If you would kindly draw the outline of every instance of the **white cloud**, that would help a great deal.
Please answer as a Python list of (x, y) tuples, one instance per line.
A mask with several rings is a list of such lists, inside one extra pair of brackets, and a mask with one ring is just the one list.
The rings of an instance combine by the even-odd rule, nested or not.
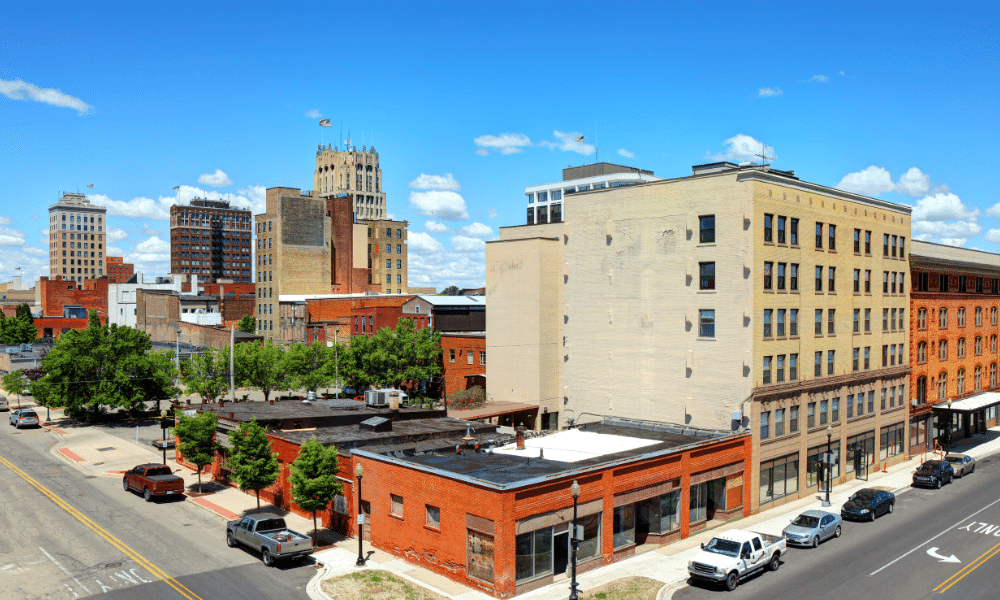
[(306, 117), (316, 119), (316, 118), (320, 118), (322, 117), (322, 113), (317, 109), (313, 109), (306, 112), (305, 115)]
[(828, 76), (824, 75), (815, 75), (810, 78), (804, 81), (807, 82), (812, 82), (827, 83), (831, 80)]
[(47, 252), (37, 248), (30, 246), (24, 246), (23, 251), (27, 254), (39, 257), (44, 256), (48, 256)]
[(37, 215), (31, 215), (31, 217), (29, 218), (36, 220), (40, 219), (41, 218)]
[(845, 71), (841, 70), (837, 72), (839, 75), (843, 76), (845, 75)]
[(42, 88), (19, 79), (9, 81), (0, 79), (0, 93), (14, 100), (21, 100), (28, 99), (56, 106), (71, 108), (77, 110), (79, 115), (84, 115), (94, 111), (93, 107), (80, 99), (64, 93), (57, 89), (51, 88)]
[(231, 185), (233, 182), (224, 172), (217, 168), (213, 174), (203, 174), (198, 177), (198, 183), (205, 185), (210, 185), (214, 187), (222, 187)]
[(970, 238), (982, 233), (982, 227), (973, 221), (957, 221), (949, 223), (941, 221), (914, 221), (912, 223), (912, 232), (914, 239), (925, 241), (931, 241), (954, 246), (964, 246)]
[[(724, 143), (727, 147), (724, 153), (713, 154), (710, 152), (706, 152), (705, 158), (714, 161), (722, 161), (727, 160), (740, 162), (749, 161), (760, 161), (758, 154), (762, 154), (763, 144), (752, 137), (742, 134), (738, 134), (724, 141)], [(777, 160), (772, 147), (768, 146), (768, 160)]]
[(444, 175), (429, 175), (421, 173), (419, 177), (408, 183), (411, 188), (424, 190), (428, 189), (460, 191), (460, 184), (456, 181), (451, 173), (447, 173)]
[(622, 148), (618, 150), (618, 154), (623, 157), (630, 159), (634, 158), (635, 157), (634, 153), (631, 152), (623, 148)]
[(117, 241), (126, 239), (129, 235), (122, 228), (116, 227), (109, 227), (107, 233), (107, 237), (109, 240), (113, 240)]
[(557, 142), (543, 141), (540, 144), (551, 149), (559, 149), (563, 151), (571, 151), (583, 155), (589, 155), (596, 152), (596, 147), (582, 140), (583, 134), (579, 132), (561, 132), (557, 130), (552, 133), (558, 140)]
[(462, 196), (455, 192), (449, 191), (429, 190), (431, 191), (411, 192), (409, 200), (410, 204), (421, 215), (445, 220), (456, 221), (466, 220), (469, 218), (466, 204)]
[(107, 207), (109, 215), (156, 220), (169, 220), (169, 210), (171, 205), (187, 202), (196, 197), (212, 200), (226, 200), (236, 207), (250, 209), (255, 215), (264, 212), (266, 192), (265, 186), (249, 186), (235, 193), (223, 193), (192, 186), (183, 185), (174, 193), (177, 195), (167, 197), (161, 196), (157, 199), (138, 197), (128, 201), (116, 200), (101, 194), (87, 194), (88, 200), (97, 205)]
[[(30, 284), (38, 279), (42, 275), (48, 275), (48, 251), (33, 247), (18, 245), (4, 248), (0, 260), (0, 281), (11, 281), (12, 276), (21, 276), (24, 282)], [(46, 249), (48, 242), (46, 238), (42, 243)], [(18, 266), (21, 270), (15, 270)]]
[(107, 246), (107, 252), (109, 256), (122, 256), (125, 254), (124, 250), (118, 247), (114, 246)]
[(425, 221), (425, 231), (436, 234), (449, 234), (454, 232), (451, 228), (446, 225), (442, 223), (431, 220)]
[(486, 238), (493, 237), (494, 233), (491, 227), (478, 222), (474, 222), (464, 227), (459, 230), (461, 235), (470, 238)]
[(481, 239), (472, 238), (461, 235), (456, 235), (451, 238), (453, 248), (456, 252), (471, 253), (475, 252), (476, 253), (485, 252), (485, 241)]
[(487, 214), (489, 218), (496, 218), (498, 217), (498, 213), (495, 209), (491, 208), (487, 208)]
[(779, 88), (759, 88), (758, 93), (758, 97), (767, 97), (778, 96), (783, 95), (783, 91)]
[(24, 232), (4, 226), (0, 226), (0, 246), (13, 246), (17, 247), (24, 246), (25, 242), (25, 237)]
[(950, 193), (940, 193), (927, 196), (918, 201), (912, 213), (912, 218), (915, 226), (917, 221), (976, 220), (980, 214), (979, 208), (971, 208), (963, 203), (957, 195)]
[(928, 193), (931, 189), (929, 176), (916, 167), (911, 167), (900, 179), (895, 189), (901, 193), (912, 196), (919, 196)]
[(497, 151), (503, 154), (507, 155), (519, 152), (526, 146), (531, 146), (531, 142), (527, 135), (516, 133), (503, 133), (498, 136), (490, 135), (485, 135), (479, 136), (474, 139), (474, 143), (479, 147), (478, 154), (485, 156), (490, 149)]
[(411, 258), (415, 255), (420, 256), (436, 254), (442, 252), (443, 248), (443, 244), (429, 234), (421, 232), (410, 232), (408, 236), (407, 244), (408, 248), (408, 254)]
[(872, 165), (861, 171), (848, 174), (834, 187), (845, 191), (876, 197), (883, 193), (895, 190), (895, 186), (892, 181), (891, 174), (884, 168)]
[(160, 262), (169, 261), (170, 255), (170, 245), (168, 241), (160, 240), (156, 235), (137, 244), (134, 249), (127, 262), (139, 263)]
[(15, 222), (14, 221), (8, 217), (0, 216), (0, 225), (11, 225)]

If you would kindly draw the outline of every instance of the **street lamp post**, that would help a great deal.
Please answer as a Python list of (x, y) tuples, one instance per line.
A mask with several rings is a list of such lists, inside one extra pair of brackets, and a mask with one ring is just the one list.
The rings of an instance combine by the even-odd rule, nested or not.
[(357, 520), (358, 530), (358, 557), (356, 563), (357, 568), (365, 566), (365, 560), (363, 554), (362, 542), (363, 538), (364, 515), (362, 511), (361, 490), (361, 482), (364, 471), (362, 464), (360, 462), (355, 465), (354, 473), (358, 482), (357, 490), (358, 502)]
[(579, 540), (577, 534), (577, 519), (578, 501), (581, 490), (581, 487), (575, 479), (570, 488), (571, 494), (573, 498), (573, 515), (571, 537), (572, 550), (571, 583), (569, 600), (578, 600), (577, 590), (576, 573)]
[(166, 466), (166, 452), (167, 446), (166, 442), (167, 422), (166, 420), (169, 413), (168, 409), (162, 409), (161, 414), (162, 445), (161, 446), (163, 454), (163, 465)]
[(946, 455), (950, 449), (952, 435), (953, 419), (952, 406), (953, 400), (949, 397), (947, 401), (948, 413), (948, 418), (946, 432)]
[(826, 476), (827, 474), (826, 497), (822, 504), (825, 508), (831, 506), (830, 499), (830, 490), (832, 483), (831, 470), (832, 472), (832, 425), (828, 425), (826, 431), (828, 439), (828, 443), (827, 454), (825, 464)]
[(175, 380), (175, 404), (179, 405), (179, 379), (180, 375), (179, 358), (179, 341), (180, 331), (179, 327), (176, 331), (175, 360), (176, 371)]

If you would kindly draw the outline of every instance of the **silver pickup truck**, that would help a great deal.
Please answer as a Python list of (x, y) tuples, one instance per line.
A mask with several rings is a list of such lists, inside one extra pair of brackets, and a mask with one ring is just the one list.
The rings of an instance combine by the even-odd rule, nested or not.
[(272, 566), (276, 560), (298, 558), (313, 553), (312, 540), (304, 535), (288, 529), (284, 520), (281, 516), (271, 513), (261, 513), (243, 517), (240, 521), (229, 521), (227, 525), (227, 543), (230, 548), (241, 544), (261, 553), (263, 563), (268, 566)]

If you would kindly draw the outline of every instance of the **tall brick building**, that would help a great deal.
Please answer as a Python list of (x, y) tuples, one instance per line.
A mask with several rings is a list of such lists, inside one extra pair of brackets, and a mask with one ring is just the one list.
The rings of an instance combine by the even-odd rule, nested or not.
[(107, 274), (110, 283), (126, 283), (134, 276), (134, 264), (123, 262), (123, 257), (107, 256)]
[(1000, 258), (997, 254), (924, 242), (912, 241), (910, 257), (910, 350), (911, 378), (909, 447), (912, 454), (934, 448), (934, 440), (942, 441), (949, 428), (954, 437), (965, 437), (997, 424), (998, 401), (995, 392), (1000, 391), (998, 378), (1000, 315)]
[(379, 164), (379, 156), (374, 147), (368, 148), (364, 145), (359, 153), (356, 147), (345, 147), (342, 151), (335, 145), (319, 146), (316, 155), (316, 162), (314, 174), (314, 193), (321, 196), (335, 196), (347, 194), (352, 198), (351, 209), (357, 220), (378, 220), (387, 218), (386, 196), (382, 188), (382, 173)]
[(64, 193), (57, 203), (49, 206), (49, 277), (57, 276), (77, 282), (104, 277), (106, 276), (105, 233), (107, 209), (90, 203), (82, 193)]
[(199, 279), (210, 283), (222, 279), (247, 283), (251, 282), (251, 214), (249, 210), (231, 207), (229, 201), (199, 199), (191, 199), (188, 205), (175, 205), (170, 207), (171, 247), (171, 273), (199, 275)]

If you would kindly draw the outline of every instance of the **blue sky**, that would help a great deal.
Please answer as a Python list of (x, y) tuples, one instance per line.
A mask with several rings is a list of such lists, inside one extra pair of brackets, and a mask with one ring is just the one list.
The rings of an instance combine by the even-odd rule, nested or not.
[[(998, 133), (998, 17), (995, 5), (865, 4), (813, 7), (813, 3), (685, 5), (662, 3), (257, 3), (173, 4), (160, 10), (104, 3), (99, 10), (52, 2), (39, 11), (5, 10), (5, 38), (0, 49), (0, 281), (9, 281), (17, 266), (30, 279), (47, 273), (46, 212), (62, 191), (80, 191), (109, 208), (110, 245), (148, 275), (166, 274), (169, 259), (167, 209), (178, 198), (227, 196), (259, 211), (267, 186), (311, 187), (317, 143), (339, 141), (341, 121), (357, 146), (374, 144), (380, 154), (389, 214), (410, 221), (410, 285), (474, 287), (484, 284), (484, 241), (495, 238), (499, 227), (524, 223), (524, 187), (559, 180), (562, 168), (600, 159), (646, 168), (666, 177), (689, 175), (691, 165), (720, 157), (743, 161), (760, 140), (773, 148), (775, 168), (792, 169), (803, 179), (914, 205), (914, 237), (996, 251), (1000, 242), (1000, 184), (995, 174)], [(318, 116), (332, 119), (333, 128), (318, 128)], [(583, 133), (585, 144), (563, 143)]]

